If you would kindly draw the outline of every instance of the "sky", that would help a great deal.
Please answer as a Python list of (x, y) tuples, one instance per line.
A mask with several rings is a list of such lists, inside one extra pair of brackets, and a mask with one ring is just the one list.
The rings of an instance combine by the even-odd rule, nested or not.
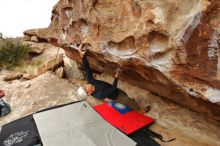
[(47, 27), (50, 23), (51, 13), (53, 6), (59, 1), (57, 0), (0, 0), (0, 32), (6, 37), (12, 37), (23, 36), (23, 31), (34, 28), (42, 28)]

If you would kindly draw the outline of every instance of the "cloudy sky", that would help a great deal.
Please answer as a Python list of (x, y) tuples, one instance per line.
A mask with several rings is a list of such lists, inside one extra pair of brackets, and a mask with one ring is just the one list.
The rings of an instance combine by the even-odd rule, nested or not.
[(11, 37), (21, 36), (23, 35), (23, 31), (28, 29), (35, 28), (41, 28), (46, 27), (50, 24), (51, 11), (53, 7), (58, 1), (59, 0), (0, 0), (0, 32), (2, 32), (4, 36)]

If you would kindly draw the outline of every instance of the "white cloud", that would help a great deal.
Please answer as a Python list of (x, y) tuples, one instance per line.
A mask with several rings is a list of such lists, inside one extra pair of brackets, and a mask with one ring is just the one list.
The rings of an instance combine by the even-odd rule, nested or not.
[(0, 0), (0, 30), (3, 34), (3, 35), (12, 37), (21, 36), (23, 35), (23, 31), (34, 28), (41, 28), (46, 27), (48, 26), (50, 22), (51, 13), (53, 6), (59, 1), (57, 0)]

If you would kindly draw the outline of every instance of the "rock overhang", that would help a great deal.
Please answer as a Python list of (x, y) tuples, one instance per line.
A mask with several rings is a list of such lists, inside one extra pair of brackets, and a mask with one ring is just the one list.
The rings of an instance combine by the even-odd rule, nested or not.
[(185, 1), (177, 0), (160, 0), (156, 1), (148, 0), (147, 1), (135, 0), (120, 1), (116, 0), (107, 0), (99, 1), (95, 0), (89, 1), (86, 0), (82, 1), (61, 0), (53, 9), (50, 26), (42, 32), (40, 30), (35, 34), (26, 31), (25, 35), (36, 35), (46, 39), (53, 44), (62, 47), (66, 50), (68, 56), (80, 64), (81, 60), (79, 55), (78, 48), (81, 44), (89, 50), (88, 55), (93, 68), (101, 72), (106, 72), (112, 75), (117, 67), (121, 68), (122, 72), (120, 79), (141, 88), (147, 89), (157, 94), (168, 98), (178, 103), (186, 106), (192, 109), (206, 114), (216, 119), (220, 119), (219, 103), (217, 91), (220, 89), (219, 85), (218, 68), (219, 30), (218, 30), (220, 15), (213, 17), (214, 13), (219, 15), (219, 3), (214, 1), (202, 0)]

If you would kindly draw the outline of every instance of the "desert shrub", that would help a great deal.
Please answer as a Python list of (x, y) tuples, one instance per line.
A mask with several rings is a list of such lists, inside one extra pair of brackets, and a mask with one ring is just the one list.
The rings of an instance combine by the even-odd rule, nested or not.
[(30, 45), (24, 45), (19, 42), (21, 41), (14, 42), (13, 40), (7, 39), (1, 44), (0, 49), (0, 65), (7, 68), (8, 69), (10, 69), (16, 66), (18, 66), (24, 61), (28, 58), (28, 53), (30, 49)]

